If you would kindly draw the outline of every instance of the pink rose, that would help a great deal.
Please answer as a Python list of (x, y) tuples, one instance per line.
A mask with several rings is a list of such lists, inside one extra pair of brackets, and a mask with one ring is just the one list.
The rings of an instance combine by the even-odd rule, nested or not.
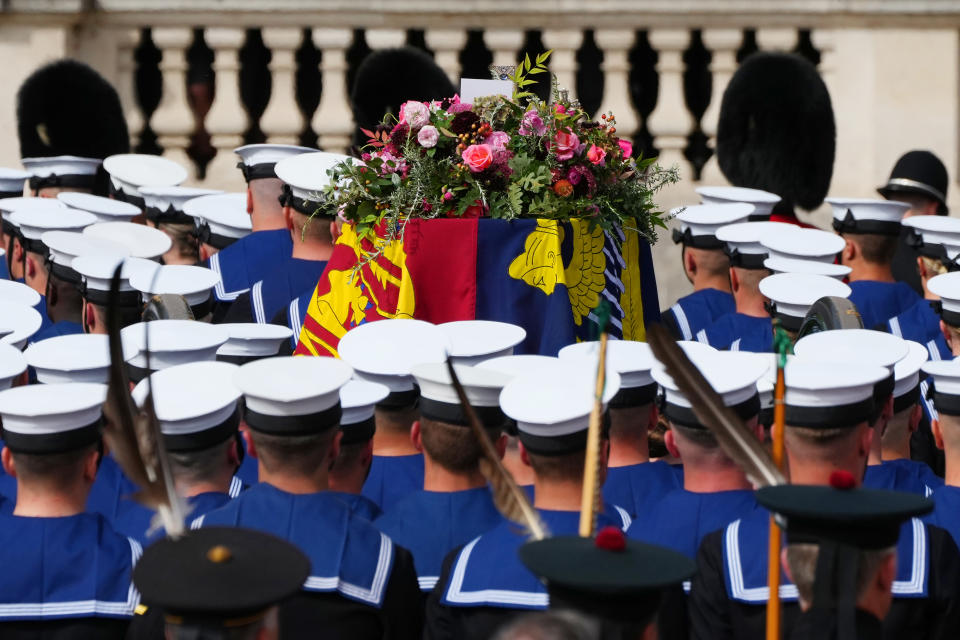
[(543, 136), (546, 132), (546, 126), (536, 110), (528, 110), (521, 119), (521, 124), (518, 130), (519, 135), (528, 135)]
[(580, 144), (578, 137), (567, 129), (558, 132), (554, 138), (553, 145), (555, 154), (558, 160), (563, 161), (571, 159), (576, 152)]
[(417, 130), (429, 123), (429, 107), (424, 103), (417, 101), (408, 101), (401, 106), (401, 116), (399, 122), (407, 124), (411, 130)]
[(505, 149), (510, 140), (510, 135), (502, 131), (494, 131), (485, 139), (485, 143), (490, 145), (496, 149)]
[(628, 158), (632, 157), (633, 150), (631, 141), (626, 140), (622, 139), (618, 139), (618, 144), (623, 154), (623, 158)]
[(477, 173), (482, 171), (488, 167), (493, 161), (493, 150), (491, 146), (486, 144), (470, 145), (462, 152), (462, 159), (472, 172)]
[(432, 148), (436, 146), (439, 138), (439, 132), (435, 126), (427, 125), (420, 129), (417, 136), (417, 139), (420, 145), (425, 148)]
[(588, 160), (595, 165), (598, 165), (604, 162), (606, 155), (606, 151), (602, 148), (592, 144), (587, 153)]

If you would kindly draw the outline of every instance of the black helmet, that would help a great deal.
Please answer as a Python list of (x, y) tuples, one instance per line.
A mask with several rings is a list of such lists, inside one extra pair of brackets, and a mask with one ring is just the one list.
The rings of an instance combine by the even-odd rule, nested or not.
[(887, 199), (895, 199), (897, 194), (916, 194), (933, 199), (940, 203), (940, 213), (946, 214), (946, 199), (948, 183), (947, 169), (939, 158), (930, 151), (922, 150), (914, 150), (906, 153), (899, 158), (894, 167), (886, 184), (878, 188), (878, 192)]

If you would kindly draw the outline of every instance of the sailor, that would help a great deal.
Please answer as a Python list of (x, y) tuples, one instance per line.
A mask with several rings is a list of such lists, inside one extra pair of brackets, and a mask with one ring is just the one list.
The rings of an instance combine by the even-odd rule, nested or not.
[[(109, 176), (109, 194), (112, 198), (137, 206), (145, 215), (146, 201), (140, 191), (140, 187), (166, 187), (177, 186), (187, 179), (187, 170), (176, 162), (160, 156), (145, 154), (117, 153), (104, 159), (103, 168)], [(146, 217), (138, 215), (137, 222), (143, 222)]]
[(41, 295), (33, 289), (22, 283), (8, 280), (6, 281), (0, 281), (0, 301), (7, 303), (14, 303), (36, 308), (40, 307), (41, 301)]
[(780, 196), (762, 190), (739, 187), (725, 186), (702, 186), (695, 189), (704, 204), (719, 204), (742, 203), (749, 204), (754, 207), (753, 213), (749, 216), (748, 221), (770, 221), (773, 208), (781, 201)]
[(310, 571), (310, 560), (294, 546), (278, 537), (248, 529), (211, 527), (190, 532), (181, 538), (162, 540), (148, 548), (134, 570), (133, 581), (142, 594), (144, 602), (130, 627), (131, 640), (168, 638), (175, 640), (190, 638), (255, 638), (259, 640), (278, 640), (283, 636), (277, 606), (298, 591)]
[[(504, 413), (517, 422), (524, 461), (533, 468), (535, 493), (533, 505), (547, 529), (554, 535), (575, 534), (579, 526), (589, 417), (594, 403), (595, 369), (561, 363), (551, 369), (518, 376), (507, 383), (500, 396), (500, 406)], [(425, 638), (489, 638), (494, 630), (522, 612), (547, 609), (548, 597), (544, 585), (520, 561), (517, 552), (527, 539), (521, 528), (514, 522), (502, 519), (501, 524), (447, 555), (436, 587), (427, 600)], [(598, 529), (610, 525), (624, 530), (632, 521), (622, 508), (606, 504), (597, 519)], [(602, 398), (604, 408), (619, 389), (619, 375), (608, 370)], [(602, 438), (599, 465), (602, 481), (608, 443)]]
[(148, 302), (152, 296), (163, 294), (171, 294), (183, 296), (190, 307), (194, 319), (205, 322), (210, 321), (214, 305), (213, 289), (220, 280), (219, 276), (211, 270), (203, 267), (178, 264), (158, 266), (154, 271), (141, 270), (131, 275), (129, 283), (132, 287), (141, 292), (144, 302)]
[(760, 241), (764, 234), (777, 231), (782, 223), (756, 221), (732, 224), (721, 227), (716, 231), (716, 235), (729, 259), (729, 280), (736, 311), (724, 314), (695, 334), (696, 339), (722, 350), (769, 352), (773, 347), (772, 323), (765, 307), (765, 300), (758, 287), (760, 280), (771, 274), (763, 264), (768, 254)]
[(78, 382), (107, 384), (109, 375), (110, 357), (107, 335), (79, 334), (52, 337), (41, 341), (33, 342), (23, 353), (29, 365), (36, 373), (36, 382), (43, 384)]
[[(651, 372), (658, 364), (647, 344), (633, 341), (612, 340), (607, 343), (606, 358), (609, 366), (620, 375), (621, 387), (608, 405), (610, 451), (602, 497), (607, 503), (619, 505), (627, 509), (633, 517), (647, 513), (652, 504), (670, 490), (683, 487), (683, 467), (662, 460), (650, 461), (648, 434), (656, 426), (659, 416), (656, 399), (658, 388)], [(599, 341), (589, 341), (566, 346), (558, 354), (561, 361), (576, 363), (588, 369), (596, 367)]]
[(391, 319), (365, 323), (350, 330), (340, 340), (338, 350), (340, 358), (354, 369), (356, 378), (386, 385), (391, 393), (375, 406), (376, 430), (373, 441), (373, 461), (362, 493), (387, 513), (401, 497), (422, 489), (424, 477), (423, 457), (410, 440), (411, 429), (419, 417), (419, 391), (411, 372), (415, 365), (426, 362), (444, 362), (447, 356), (448, 342), (443, 332), (434, 325), (420, 320)]
[[(14, 227), (7, 222), (4, 216), (6, 211), (0, 208), (0, 245), (0, 279), (22, 280), (22, 266), (17, 264), (15, 272), (11, 271), (11, 265), (14, 237)], [(0, 168), (0, 207), (8, 200), (12, 201), (23, 196), (25, 183), (31, 174), (14, 169)], [(11, 276), (15, 273), (17, 277)]]
[(57, 199), (71, 208), (93, 214), (96, 218), (96, 222), (131, 222), (142, 213), (138, 207), (129, 203), (106, 197), (77, 192), (63, 192), (57, 195)]
[[(904, 154), (898, 159), (891, 172), (887, 183), (876, 190), (886, 199), (907, 203), (910, 208), (904, 216), (905, 220), (915, 217), (934, 216), (948, 216), (946, 197), (949, 182), (947, 170), (941, 160), (931, 152), (926, 150), (913, 150)], [(908, 241), (908, 235), (902, 231), (892, 266), (894, 278), (898, 281), (908, 283), (918, 294), (923, 295), (921, 283), (914, 268), (917, 258), (921, 256)]]
[(290, 257), (293, 244), (291, 235), (287, 228), (280, 201), (283, 194), (283, 184), (274, 171), (276, 164), (283, 159), (316, 150), (298, 146), (270, 144), (243, 145), (233, 151), (240, 157), (239, 166), (247, 183), (247, 211), (250, 215), (252, 232), (226, 249), (210, 257), (208, 266), (223, 278), (215, 291), (218, 303), (225, 304), (224, 311), (242, 293), (246, 291), (270, 270)]
[(419, 638), (422, 632), (421, 604), (411, 554), (398, 546), (329, 491), (329, 470), (337, 458), (340, 439), (339, 423), (341, 415), (339, 392), (353, 372), (344, 362), (329, 358), (275, 357), (244, 364), (233, 380), (244, 394), (248, 452), (258, 460), (260, 481), (224, 506), (196, 519), (191, 527), (232, 526), (252, 528), (282, 537), (302, 550), (311, 559), (311, 571), (300, 592), (280, 606), (285, 638), (314, 638), (319, 627), (338, 637), (365, 638)]
[[(482, 445), (474, 434), (444, 363), (431, 363), (414, 366), (412, 372), (420, 388), (420, 417), (411, 428), (411, 437), (417, 449), (423, 452), (425, 472), (423, 488), (397, 501), (374, 525), (413, 553), (420, 589), (428, 593), (436, 585), (446, 555), (500, 524), (503, 518), (496, 508), (486, 479), (479, 469), (485, 456)], [(458, 378), (490, 441), (500, 456), (506, 444), (502, 431), (507, 420), (499, 406), (500, 391), (510, 378), (495, 371), (476, 369), (464, 364), (454, 364)]]
[(934, 276), (928, 281), (927, 286), (931, 294), (940, 300), (933, 302), (933, 307), (940, 319), (940, 327), (942, 335), (953, 357), (960, 355), (960, 272), (950, 272)]
[(131, 257), (141, 258), (159, 263), (161, 256), (171, 248), (172, 242), (168, 236), (162, 232), (142, 224), (131, 222), (97, 222), (83, 229), (84, 235), (108, 240), (122, 245), (127, 248)]
[[(4, 263), (0, 267), (0, 274), (6, 279), (23, 282), (23, 250), (18, 237), (17, 229), (7, 220), (15, 205), (28, 198), (20, 197), (5, 197), (0, 200), (0, 244), (1, 257)], [(5, 182), (0, 178), (0, 186)]]
[(759, 284), (759, 291), (767, 300), (767, 308), (771, 318), (776, 319), (780, 326), (794, 337), (801, 328), (804, 319), (814, 304), (823, 297), (848, 298), (851, 292), (850, 287), (837, 279), (828, 276), (799, 273), (780, 273), (764, 277)]
[(932, 496), (935, 506), (934, 512), (925, 520), (929, 523), (944, 528), (952, 535), (955, 542), (960, 546), (960, 487), (956, 468), (960, 461), (960, 361), (955, 360), (947, 361), (931, 361), (923, 364), (923, 371), (929, 375), (932, 382), (932, 396), (938, 417), (932, 424), (936, 445), (944, 451), (946, 467), (945, 485), (934, 489)]
[(161, 258), (165, 265), (195, 265), (200, 261), (196, 236), (196, 228), (193, 217), (184, 212), (185, 203), (192, 199), (206, 196), (223, 194), (220, 190), (203, 189), (179, 186), (140, 186), (139, 191), (144, 200), (146, 224), (165, 232), (172, 239), (172, 248)]
[(42, 321), (39, 311), (35, 308), (21, 302), (0, 298), (0, 344), (8, 344), (19, 350), (23, 349), (26, 344), (38, 331), (42, 325)]
[[(0, 344), (0, 391), (27, 384), (27, 363), (21, 351), (8, 344)], [(16, 479), (8, 474), (0, 468), (0, 513), (11, 513), (16, 499)]]
[(773, 275), (784, 273), (793, 273), (811, 275), (820, 275), (842, 280), (846, 278), (852, 270), (847, 266), (813, 260), (776, 256), (778, 257), (768, 257), (764, 260), (764, 264)]
[(782, 562), (789, 576), (794, 577), (799, 605), (802, 612), (789, 637), (796, 640), (819, 638), (846, 640), (884, 637), (883, 620), (891, 609), (892, 591), (897, 571), (896, 546), (903, 524), (930, 511), (933, 505), (929, 499), (904, 493), (856, 488), (852, 475), (839, 471), (830, 476), (830, 486), (781, 485), (762, 488), (757, 493), (757, 500), (779, 516), (778, 523), (785, 531), (787, 542), (781, 554)]
[(246, 209), (247, 196), (243, 193), (220, 193), (194, 198), (183, 204), (183, 213), (193, 218), (200, 262), (205, 263), (214, 254), (251, 233), (251, 219)]
[(5, 472), (17, 480), (17, 497), (13, 514), (0, 514), (4, 578), (0, 593), (0, 633), (5, 638), (34, 638), (39, 635), (68, 638), (123, 638), (140, 596), (130, 583), (130, 574), (142, 551), (139, 543), (115, 532), (101, 515), (83, 512), (86, 499), (97, 473), (100, 448), (101, 407), (107, 394), (104, 384), (70, 383), (16, 387), (0, 393), (0, 416), (3, 420), (4, 444), (2, 459)]
[(286, 309), (283, 309), (274, 316), (272, 323), (282, 326), (287, 326), (293, 331), (289, 345), (284, 345), (283, 355), (292, 355), (297, 346), (302, 328), (309, 310), (309, 306), (314, 296), (315, 286), (306, 290), (291, 300)]
[[(120, 328), (132, 325), (140, 321), (143, 306), (141, 293), (132, 287), (129, 282), (134, 273), (138, 271), (154, 272), (157, 264), (147, 259), (130, 257), (122, 258), (112, 255), (91, 255), (87, 254), (73, 259), (71, 266), (79, 275), (81, 279), (79, 289), (82, 300), (81, 322), (85, 333), (107, 335), (107, 309), (110, 304), (114, 304), (118, 314)], [(110, 287), (116, 268), (122, 264), (118, 294), (114, 300), (110, 300)]]
[(799, 55), (779, 52), (757, 52), (744, 60), (733, 75), (723, 94), (717, 128), (716, 151), (719, 167), (731, 185), (770, 192), (781, 198), (771, 210), (770, 221), (801, 223), (797, 216), (797, 209), (811, 211), (820, 206), (830, 186), (836, 147), (836, 129), (829, 91), (814, 65)]
[(384, 385), (363, 380), (350, 380), (339, 390), (342, 413), (340, 424), (341, 435), (339, 456), (330, 471), (330, 490), (350, 506), (352, 512), (372, 522), (382, 514), (380, 507), (361, 492), (369, 474), (373, 459), (373, 437), (376, 429), (375, 406), (389, 396), (389, 388)]
[(339, 234), (336, 213), (336, 204), (331, 194), (325, 192), (332, 182), (328, 174), (338, 163), (351, 161), (350, 157), (339, 154), (318, 152), (298, 155), (279, 161), (273, 170), (284, 183), (283, 200), (283, 220), (292, 240), (291, 254), (264, 273), (260, 279), (252, 284), (249, 292), (239, 295), (225, 316), (227, 322), (271, 322), (277, 313), (286, 309), (292, 300), (311, 287), (315, 287), (333, 251), (333, 245)]
[(677, 339), (692, 340), (698, 332), (724, 314), (735, 312), (735, 302), (730, 292), (729, 271), (729, 261), (723, 250), (723, 245), (715, 236), (718, 227), (746, 220), (754, 209), (751, 205), (737, 203), (724, 205), (698, 205), (687, 207), (676, 216), (681, 228), (674, 230), (673, 241), (682, 245), (681, 258), (685, 275), (693, 286), (695, 292), (681, 298), (668, 310), (664, 312), (664, 322)]
[(831, 233), (817, 229), (812, 229), (784, 226), (772, 232), (767, 233), (760, 237), (760, 242), (767, 252), (769, 258), (787, 258), (797, 260), (821, 262), (831, 264), (835, 262), (846, 244), (843, 238)]
[[(842, 471), (852, 486), (859, 486), (876, 431), (870, 426), (878, 409), (875, 401), (877, 384), (891, 378), (888, 368), (848, 358), (841, 363), (805, 360), (800, 355), (786, 367), (785, 428), (786, 461), (793, 484), (829, 485), (831, 475)], [(762, 509), (704, 537), (697, 558), (698, 572), (693, 579), (689, 602), (691, 639), (763, 639), (767, 593), (769, 515)], [(893, 585), (894, 602), (884, 622), (884, 637), (938, 637), (957, 625), (957, 575), (960, 552), (947, 533), (913, 519), (901, 528), (897, 550), (897, 571)], [(787, 575), (781, 577), (780, 593), (783, 604), (783, 637), (789, 637), (798, 613), (796, 587)], [(837, 330), (813, 335), (848, 334), (856, 330)]]
[[(24, 81), (17, 94), (17, 129), (21, 158), (34, 160), (49, 159), (54, 165), (26, 167), (34, 174), (30, 181), (30, 194), (51, 197), (62, 191), (82, 191), (107, 196), (108, 187), (105, 172), (98, 166), (105, 157), (129, 152), (130, 139), (118, 94), (107, 81), (89, 66), (76, 60), (60, 59), (39, 68)], [(54, 159), (59, 156), (66, 164)]]
[(891, 266), (901, 228), (902, 218), (909, 205), (892, 201), (852, 199), (846, 198), (827, 198), (833, 209), (833, 227), (847, 243), (840, 255), (840, 262), (852, 268), (849, 279), (852, 290), (850, 298), (862, 316), (864, 327), (875, 328), (884, 326), (887, 321), (905, 311), (921, 299), (908, 285), (894, 280)]

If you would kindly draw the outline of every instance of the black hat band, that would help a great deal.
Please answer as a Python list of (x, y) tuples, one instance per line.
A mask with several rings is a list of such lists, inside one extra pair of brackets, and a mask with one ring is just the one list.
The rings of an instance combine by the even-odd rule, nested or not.
[[(111, 302), (110, 291), (90, 288), (84, 280), (78, 287), (81, 297), (89, 303), (101, 306), (108, 306)], [(138, 308), (143, 306), (142, 295), (139, 291), (121, 291), (117, 293), (115, 304), (121, 307), (128, 308)]]
[(270, 415), (257, 412), (247, 407), (245, 413), (245, 421), (252, 429), (268, 434), (283, 436), (294, 436), (316, 434), (339, 426), (342, 415), (342, 405), (338, 402), (330, 408), (310, 414), (291, 416), (282, 416)]
[(214, 298), (212, 295), (204, 301), (196, 305), (191, 305), (190, 307), (195, 319), (198, 320), (205, 317), (212, 312), (214, 304)]
[(94, 444), (100, 440), (103, 421), (102, 416), (90, 424), (67, 431), (49, 434), (24, 434), (4, 429), (3, 436), (5, 445), (14, 453), (33, 454), (54, 454), (68, 452)]
[(375, 405), (378, 409), (393, 410), (415, 408), (418, 404), (420, 397), (419, 387), (415, 384), (413, 389), (402, 391), (391, 391), (385, 399)]
[[(420, 397), (420, 412), (423, 417), (458, 426), (469, 427), (470, 425), (459, 403), (455, 404), (433, 400), (425, 397)], [(499, 406), (493, 407), (483, 407), (474, 405), (473, 409), (483, 425), (489, 429), (503, 428), (506, 418)]]
[(341, 445), (355, 444), (369, 441), (374, 435), (376, 427), (375, 418), (371, 417), (360, 422), (348, 424), (341, 424), (341, 430), (342, 434), (341, 441)]
[(131, 204), (138, 207), (142, 211), (146, 209), (145, 201), (143, 197), (128, 194), (121, 189), (115, 186), (112, 180), (109, 183), (109, 192), (113, 199)]
[(895, 378), (893, 373), (891, 372), (888, 376), (874, 385), (874, 400), (878, 405), (883, 403), (889, 396), (893, 394), (895, 387)]
[(81, 275), (70, 267), (54, 262), (49, 254), (46, 258), (46, 262), (49, 273), (58, 279), (74, 286), (79, 290), (82, 279)]
[(228, 440), (237, 432), (240, 420), (240, 410), (239, 402), (237, 407), (223, 422), (196, 432), (179, 434), (171, 434), (163, 433), (163, 440), (166, 450), (174, 452), (187, 452), (205, 449)]
[(608, 407), (612, 409), (624, 409), (640, 407), (651, 403), (656, 400), (658, 385), (655, 383), (643, 386), (628, 388), (621, 388), (608, 403)]
[(34, 253), (46, 258), (48, 251), (47, 246), (39, 239), (35, 239), (26, 237), (21, 230), (17, 229), (17, 237), (19, 238), (21, 245), (25, 251)]
[(728, 257), (730, 261), (730, 266), (754, 270), (767, 269), (764, 263), (769, 254), (764, 253), (742, 253), (738, 248), (731, 248), (725, 244), (724, 247), (724, 252)]
[(929, 301), (929, 302), (934, 311), (940, 316), (944, 323), (953, 327), (960, 327), (960, 312), (949, 310), (943, 308), (942, 300)]
[(276, 163), (262, 163), (254, 165), (247, 165), (241, 161), (237, 165), (247, 183), (253, 180), (269, 178), (277, 178), (275, 171), (275, 167)]
[(234, 364), (239, 366), (277, 354), (263, 355), (227, 355), (218, 353), (216, 356), (216, 361)]
[[(692, 408), (680, 406), (666, 401), (664, 404), (663, 413), (670, 422), (689, 428), (706, 429), (696, 416)], [(754, 393), (751, 397), (744, 401), (728, 407), (743, 420), (748, 420), (759, 415), (761, 409), (761, 405), (758, 393)]]
[(895, 397), (893, 410), (895, 414), (899, 413), (916, 405), (920, 398), (920, 388), (918, 384), (906, 393), (898, 397)]
[(15, 236), (18, 234), (17, 227), (7, 220), (3, 218), (0, 222), (0, 229), (2, 229), (3, 234), (10, 236)]
[(519, 430), (519, 439), (527, 450), (535, 454), (549, 457), (562, 455), (585, 450), (586, 446), (588, 429), (586, 428), (576, 432), (559, 436), (538, 436)]
[(758, 423), (764, 427), (769, 427), (773, 425), (774, 419), (774, 407), (768, 408), (762, 408), (758, 416)]
[(949, 394), (935, 391), (935, 382), (931, 389), (933, 389), (933, 396), (934, 406), (937, 412), (942, 414), (954, 416), (960, 416), (960, 395)]
[(787, 404), (785, 408), (785, 424), (794, 427), (825, 429), (852, 427), (864, 422), (872, 422), (875, 409), (874, 397), (871, 397), (852, 404), (833, 406), (800, 406)]
[(899, 221), (888, 221), (868, 219), (866, 220), (859, 220), (855, 219), (850, 209), (847, 209), (845, 216), (841, 219), (834, 217), (832, 224), (833, 228), (837, 233), (885, 235), (892, 236), (899, 236), (902, 225)]
[(18, 191), (0, 191), (0, 199), (12, 198), (17, 197), (23, 197), (23, 191), (22, 189)]
[(144, 212), (147, 219), (157, 224), (194, 224), (194, 219), (171, 205), (165, 209), (161, 209), (157, 207), (146, 207)]
[(330, 206), (328, 202), (322, 201), (314, 201), (301, 198), (294, 196), (290, 185), (284, 184), (282, 193), (279, 199), (281, 206), (286, 207), (288, 206), (301, 214), (311, 217), (324, 217), (331, 218), (335, 217), (335, 211), (331, 213), (328, 209)]
[(57, 187), (74, 188), (93, 189), (95, 185), (96, 174), (86, 174), (82, 175), (74, 174), (59, 175), (55, 174), (51, 174), (47, 176), (31, 176), (29, 179), (29, 187), (31, 191), (37, 192), (41, 189), (48, 187)]
[(221, 250), (229, 246), (238, 240), (238, 238), (213, 233), (210, 228), (208, 222), (203, 222), (195, 229), (194, 233), (199, 242), (210, 245), (216, 249)]
[(674, 229), (672, 233), (672, 239), (675, 244), (681, 244), (686, 247), (709, 250), (723, 249), (726, 244), (717, 239), (715, 235), (694, 235), (690, 227), (688, 227), (682, 231), (678, 229)]
[(764, 308), (771, 317), (776, 317), (783, 328), (790, 332), (798, 332), (802, 326), (804, 318), (781, 313), (778, 313), (776, 303), (772, 301), (768, 301), (764, 303)]

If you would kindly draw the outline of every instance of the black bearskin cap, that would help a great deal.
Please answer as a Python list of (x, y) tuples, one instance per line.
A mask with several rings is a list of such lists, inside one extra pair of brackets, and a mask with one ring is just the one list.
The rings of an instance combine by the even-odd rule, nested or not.
[(102, 159), (114, 154), (129, 152), (129, 135), (118, 95), (110, 83), (89, 66), (76, 60), (62, 59), (43, 66), (30, 75), (21, 86), (17, 95), (17, 124), (21, 158), (69, 155)]
[(815, 66), (795, 54), (760, 52), (747, 58), (733, 76), (723, 96), (718, 124), (717, 151), (719, 165), (726, 178), (735, 186), (759, 189), (777, 194), (783, 199), (779, 208), (791, 211), (795, 205), (808, 210), (819, 207), (828, 192), (834, 163), (836, 130), (829, 93)]

